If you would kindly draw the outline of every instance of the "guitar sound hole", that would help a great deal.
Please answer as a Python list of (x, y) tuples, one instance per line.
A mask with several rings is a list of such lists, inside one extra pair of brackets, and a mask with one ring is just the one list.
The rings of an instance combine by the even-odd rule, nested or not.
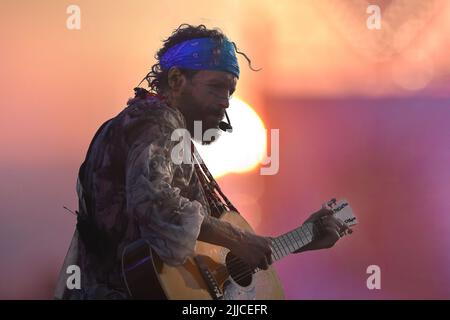
[(245, 287), (251, 284), (252, 278), (252, 271), (249, 265), (236, 256), (230, 253), (228, 253), (226, 257), (226, 266), (229, 274), (234, 281), (241, 286)]

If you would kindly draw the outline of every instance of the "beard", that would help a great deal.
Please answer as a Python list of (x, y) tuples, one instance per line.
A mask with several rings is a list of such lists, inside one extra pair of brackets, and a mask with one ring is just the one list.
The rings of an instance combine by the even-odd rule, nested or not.
[(204, 145), (208, 145), (218, 140), (221, 135), (221, 129), (219, 129), (219, 122), (223, 119), (224, 113), (222, 108), (213, 109), (213, 107), (205, 106), (200, 102), (191, 94), (188, 92), (183, 93), (183, 103), (184, 107), (183, 114), (185, 118), (187, 128), (193, 140)]
[(217, 120), (217, 117), (211, 121), (205, 120), (198, 120), (202, 118), (193, 117), (190, 119), (186, 118), (187, 128), (190, 133), (193, 140), (204, 145), (208, 145), (218, 140), (222, 132), (220, 128), (219, 130), (218, 124), (220, 120)]

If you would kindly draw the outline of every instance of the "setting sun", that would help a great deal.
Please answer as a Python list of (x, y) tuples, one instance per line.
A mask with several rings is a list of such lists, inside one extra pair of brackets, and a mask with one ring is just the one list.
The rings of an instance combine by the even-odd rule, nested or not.
[(251, 170), (257, 166), (261, 161), (266, 152), (267, 138), (265, 127), (263, 122), (256, 112), (247, 103), (235, 97), (230, 100), (230, 106), (227, 111), (233, 128), (233, 133), (222, 132), (221, 136), (218, 141), (208, 146), (202, 146), (196, 144), (198, 150), (212, 174), (217, 178), (232, 172), (237, 173)]

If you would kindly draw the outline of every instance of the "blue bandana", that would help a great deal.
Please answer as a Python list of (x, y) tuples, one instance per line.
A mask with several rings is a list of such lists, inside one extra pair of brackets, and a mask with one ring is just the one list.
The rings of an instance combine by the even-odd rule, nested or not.
[(174, 66), (196, 70), (213, 70), (229, 72), (239, 78), (239, 66), (238, 64), (234, 46), (230, 41), (224, 40), (221, 45), (215, 39), (209, 38), (199, 38), (186, 41), (173, 46), (167, 50), (165, 54), (161, 57), (160, 64), (163, 70), (167, 70)]

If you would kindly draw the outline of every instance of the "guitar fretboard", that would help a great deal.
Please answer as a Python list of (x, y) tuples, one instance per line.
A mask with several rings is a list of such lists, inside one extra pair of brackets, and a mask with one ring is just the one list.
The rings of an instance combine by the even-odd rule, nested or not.
[[(321, 232), (323, 225), (320, 219), (315, 222), (319, 223), (316, 229), (313, 222), (308, 222), (289, 232), (272, 239), (272, 262), (278, 261), (282, 258), (291, 254), (302, 248), (312, 242), (314, 233), (319, 237), (321, 236)], [(344, 199), (337, 202), (333, 198), (327, 205), (329, 209), (332, 209), (334, 217), (339, 219), (348, 226), (352, 226), (358, 223), (348, 202)], [(258, 267), (254, 272), (261, 271)]]
[(313, 223), (306, 223), (301, 226), (287, 233), (281, 235), (277, 237), (272, 240), (272, 261), (274, 262), (300, 249), (308, 244), (312, 241), (313, 237)]

